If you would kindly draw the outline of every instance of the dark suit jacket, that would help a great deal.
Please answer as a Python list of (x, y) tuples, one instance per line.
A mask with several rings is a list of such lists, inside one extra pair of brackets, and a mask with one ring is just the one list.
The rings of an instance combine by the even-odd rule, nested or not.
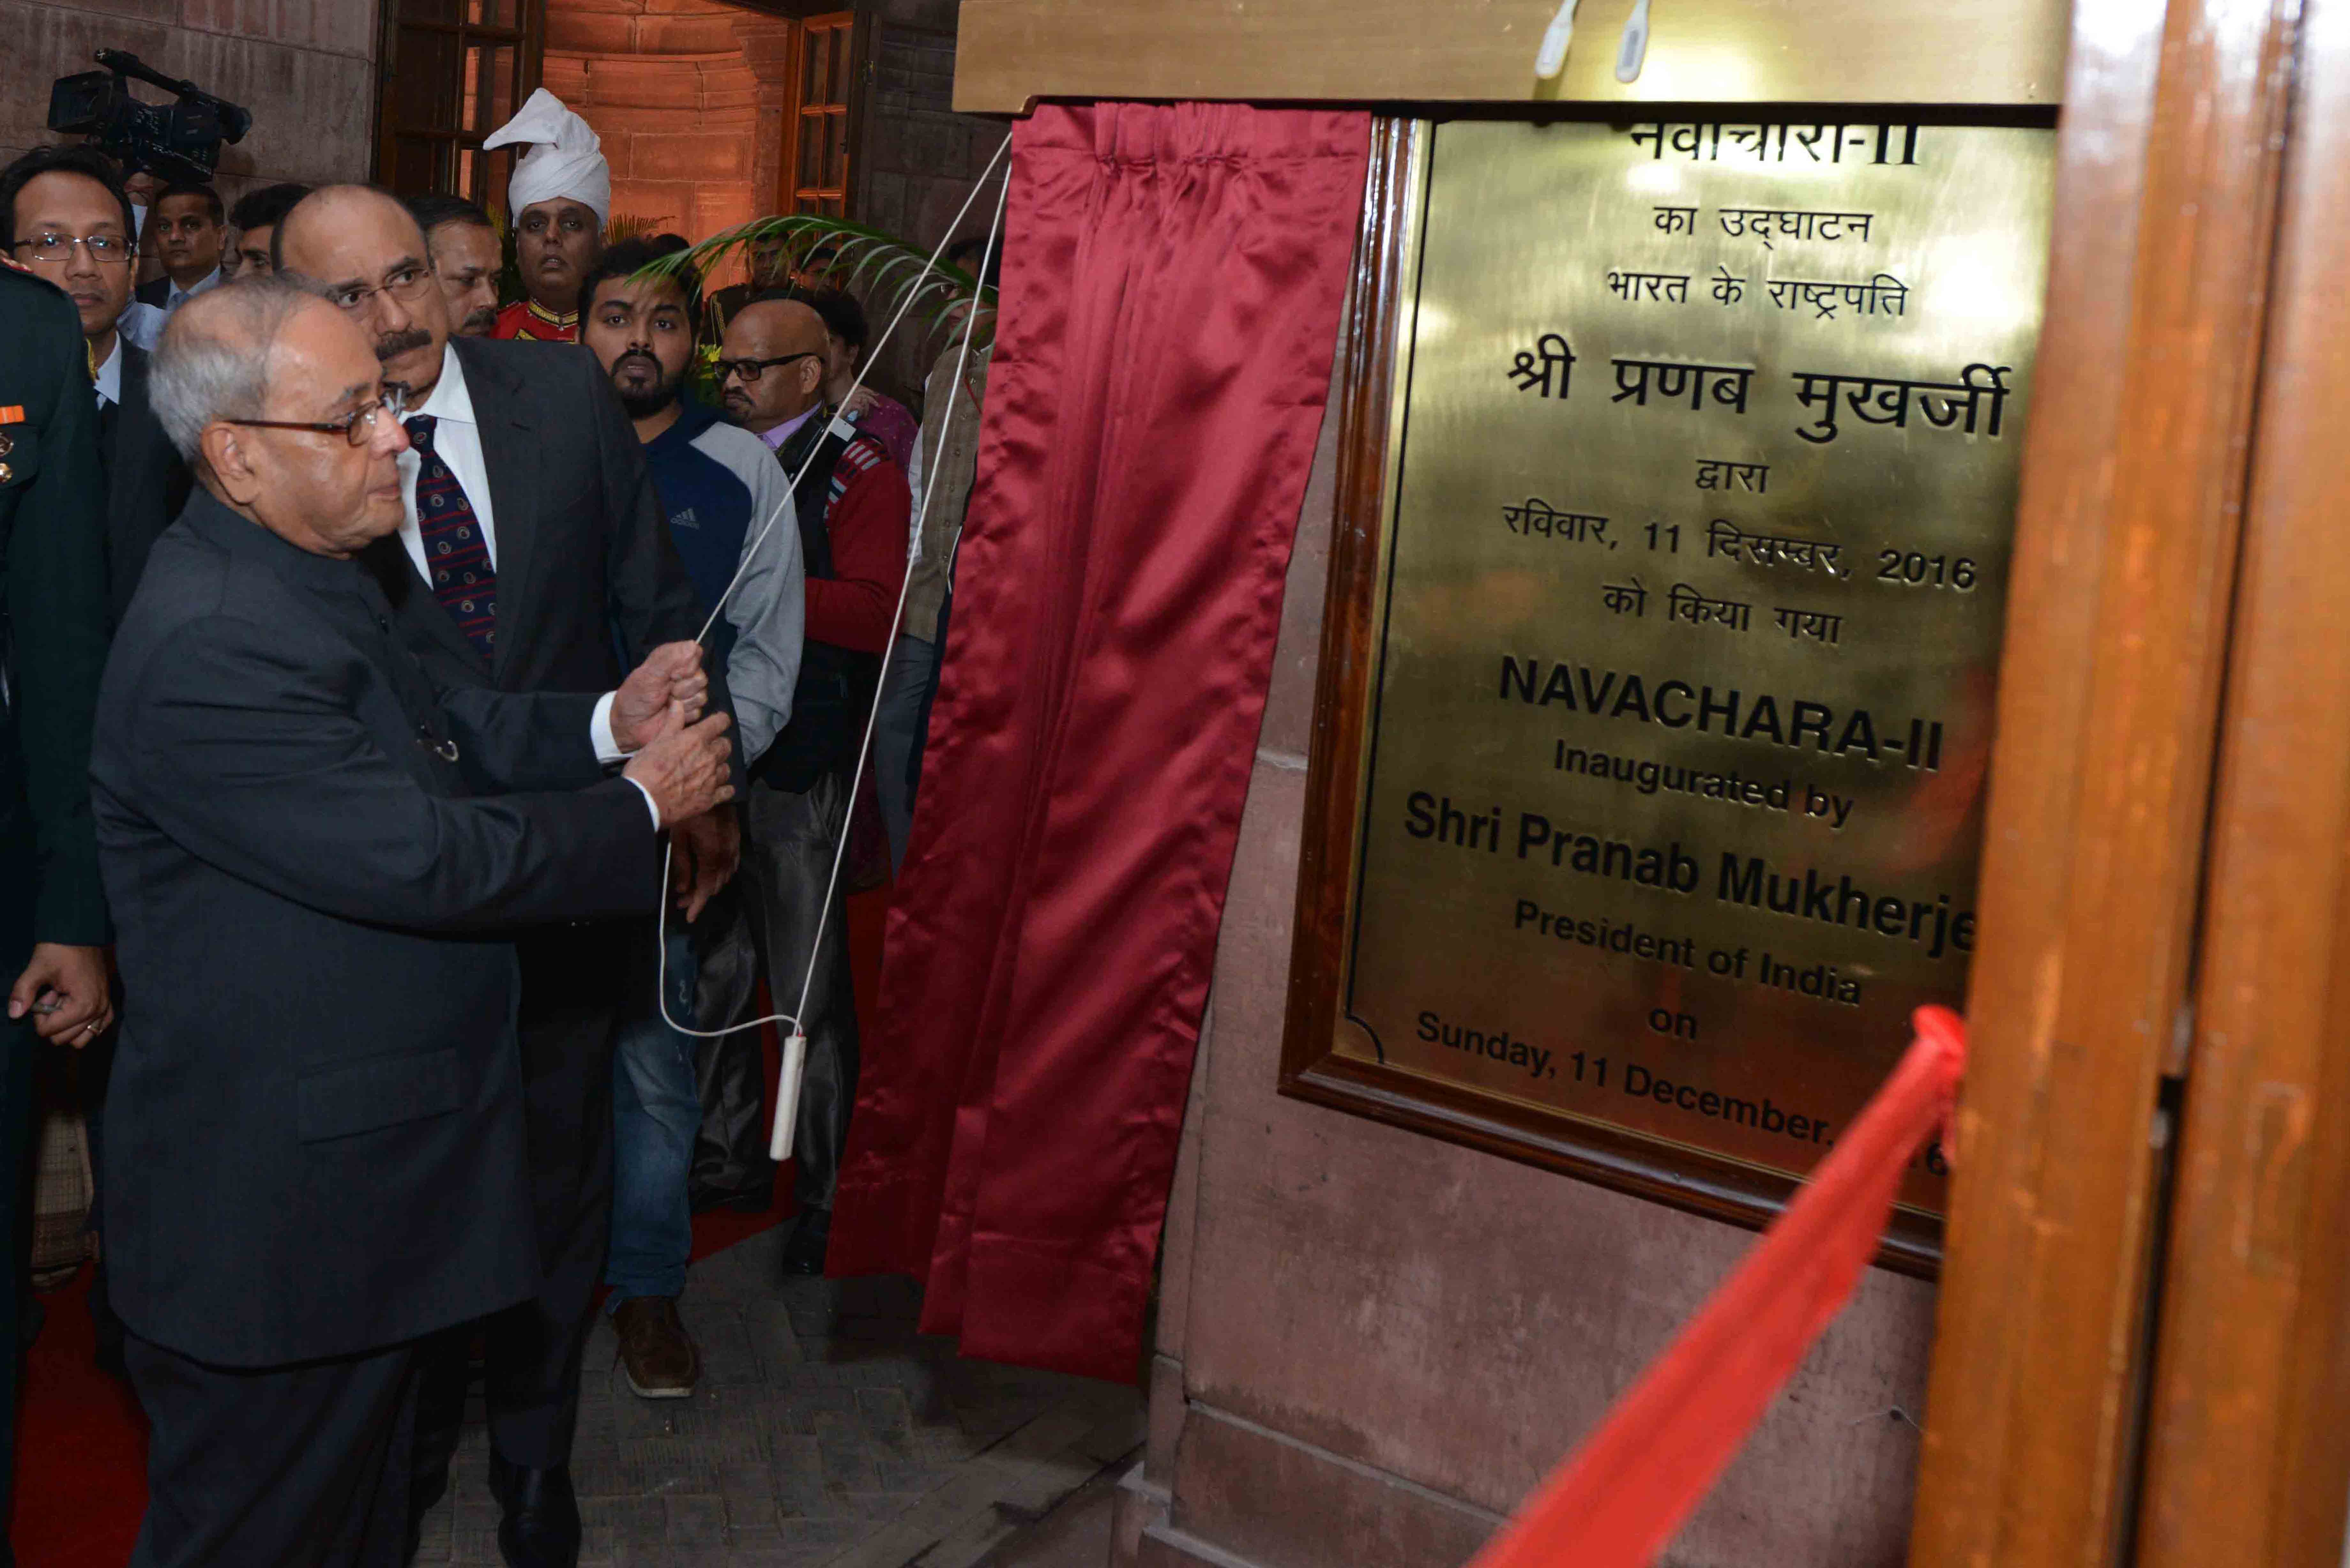
[[(576, 346), (458, 337), (456, 354), (477, 419), (488, 476), (496, 546), (497, 643), (494, 659), (487, 662), (435, 602), (398, 538), (380, 540), (367, 557), (396, 604), (416, 600), (432, 612), (405, 619), (424, 633), (415, 650), (444, 683), (483, 680), (504, 691), (609, 690), (657, 644), (695, 638), (707, 616), (667, 529), (638, 437), (592, 353)], [(712, 706), (732, 709), (723, 683), (723, 660), (709, 660)]]
[(119, 350), (122, 357), (120, 404), (109, 413), (101, 412), (101, 454), (107, 472), (105, 535), (111, 608), (116, 622), (125, 614), (151, 545), (183, 509), (193, 487), (192, 474), (154, 414), (148, 392), (150, 355), (124, 338)]
[(113, 1303), (139, 1334), (206, 1362), (252, 1366), (338, 1355), (404, 1340), (524, 1299), (537, 1284), (515, 1031), (517, 965), (504, 932), (525, 923), (645, 912), (659, 891), (657, 839), (637, 788), (604, 775), (588, 738), (594, 695), (515, 697), (433, 682), (404, 647), (380, 590), (358, 565), (305, 554), (201, 492), (156, 546), (117, 639), (101, 695), (91, 774), (102, 861), (118, 919), (127, 1007), (108, 1107), (106, 1241)]
[(0, 700), (0, 990), (13, 982), (33, 940), (98, 946), (109, 940), (90, 820), (87, 775), (91, 719), (108, 640), (95, 413), (79, 323), (64, 294), (48, 284), (0, 265), (0, 406), (19, 409), (23, 416), (0, 428), (0, 667), (8, 696)]

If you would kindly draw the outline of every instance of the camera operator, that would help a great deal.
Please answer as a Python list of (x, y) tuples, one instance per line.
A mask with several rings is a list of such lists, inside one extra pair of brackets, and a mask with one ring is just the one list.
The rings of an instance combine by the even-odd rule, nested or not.
[(221, 261), (225, 235), (224, 205), (216, 191), (207, 183), (176, 183), (164, 187), (155, 199), (152, 210), (155, 251), (165, 275), (140, 286), (136, 296), (141, 302), (161, 308), (167, 318), (186, 299), (222, 282)]

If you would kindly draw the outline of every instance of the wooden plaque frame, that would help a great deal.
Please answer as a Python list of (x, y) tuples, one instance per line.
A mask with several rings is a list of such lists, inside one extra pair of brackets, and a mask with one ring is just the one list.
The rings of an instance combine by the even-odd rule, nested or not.
[[(1331, 1106), (1744, 1226), (1760, 1228), (1780, 1213), (1799, 1183), (1793, 1178), (1715, 1153), (1496, 1098), (1386, 1065), (1338, 1054), (1332, 1047), (1342, 999), (1362, 752), (1378, 649), (1374, 609), (1389, 494), (1391, 410), (1399, 340), (1406, 315), (1408, 216), (1428, 122), (1384, 117), (1377, 120), (1356, 267), (1338, 346), (1341, 388), (1336, 514), (1325, 613), (1280, 1085), (1283, 1095)], [(1898, 1209), (1877, 1261), (1887, 1268), (1929, 1278), (1940, 1265), (1940, 1219)]]

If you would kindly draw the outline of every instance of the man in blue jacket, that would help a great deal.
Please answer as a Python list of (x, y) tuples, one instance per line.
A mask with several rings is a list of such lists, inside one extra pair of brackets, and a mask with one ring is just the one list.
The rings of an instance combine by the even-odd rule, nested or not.
[[(602, 363), (635, 426), (670, 532), (705, 607), (724, 606), (708, 640), (713, 658), (723, 659), (746, 766), (754, 763), (788, 721), (801, 656), (805, 588), (800, 541), (787, 477), (764, 444), (684, 391), (702, 309), (698, 272), (684, 263), (666, 276), (637, 277), (650, 263), (688, 247), (680, 235), (626, 241), (609, 249), (582, 284), (581, 340)], [(762, 1096), (756, 1050), (699, 1050), (695, 1040), (671, 1028), (649, 1007), (624, 1025), (616, 1046), (614, 1200), (607, 1282), (625, 1372), (632, 1390), (642, 1398), (686, 1397), (698, 1381), (699, 1355), (677, 1313), (691, 1243), (688, 1179), (703, 1114), (696, 1071), (697, 1054), (751, 1076), (715, 1098), (727, 1114), (757, 1116)], [(702, 912), (698, 901), (667, 932), (667, 1010), (678, 1023), (697, 1028), (700, 964), (691, 920)], [(730, 882), (707, 926), (741, 919), (740, 896)], [(740, 943), (725, 950), (745, 969), (754, 960)]]

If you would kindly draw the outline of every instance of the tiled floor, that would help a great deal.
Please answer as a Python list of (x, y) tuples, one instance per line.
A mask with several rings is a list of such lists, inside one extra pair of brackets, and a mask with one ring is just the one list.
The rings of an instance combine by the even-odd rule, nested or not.
[[(905, 1280), (785, 1281), (775, 1267), (780, 1228), (695, 1264), (681, 1310), (704, 1356), (702, 1383), (691, 1400), (641, 1401), (627, 1390), (608, 1325), (590, 1341), (574, 1473), (587, 1528), (582, 1568), (972, 1568), (1140, 1446), (1142, 1408), (1137, 1389), (957, 1358), (951, 1342), (915, 1334), (915, 1289)], [(449, 1497), (428, 1518), (419, 1563), (494, 1566), (496, 1510), (484, 1487), (487, 1436), (473, 1410)]]

